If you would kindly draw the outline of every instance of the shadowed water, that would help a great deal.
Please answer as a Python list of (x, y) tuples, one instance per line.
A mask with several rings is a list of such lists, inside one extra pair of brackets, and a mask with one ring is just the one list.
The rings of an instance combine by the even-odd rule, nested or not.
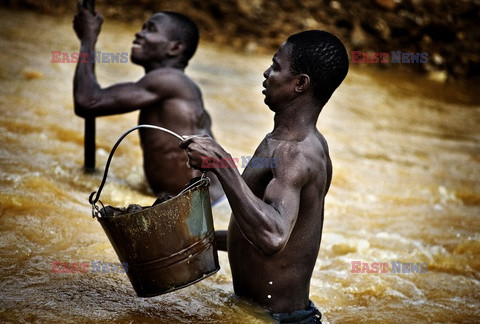
[[(321, 310), (327, 323), (454, 322), (480, 322), (480, 223), (480, 107), (472, 92), (453, 86), (446, 86), (398, 73), (373, 71), (354, 66), (346, 80), (322, 112), (317, 126), (328, 140), (334, 167), (334, 177), (327, 199), (322, 244), (311, 283), (311, 298)], [(83, 173), (83, 120), (73, 114), (72, 91), (74, 64), (51, 62), (51, 51), (77, 52), (79, 44), (71, 28), (71, 17), (50, 17), (1, 9), (0, 27), (0, 131), (0, 321), (5, 322), (127, 322), (263, 323), (269, 320), (264, 311), (234, 296), (227, 256), (219, 252), (221, 269), (218, 273), (188, 288), (155, 298), (137, 298), (125, 273), (52, 273), (52, 262), (119, 262), (98, 222), (91, 217), (88, 195), (98, 188), (108, 153), (119, 136), (136, 124), (137, 113), (97, 119), (97, 174)], [(261, 91), (262, 73), (270, 63), (271, 56), (241, 55), (224, 48), (202, 43), (187, 72), (201, 87), (217, 140), (234, 156), (251, 155), (259, 142), (272, 128), (273, 115), (263, 103)], [(132, 133), (117, 150), (102, 197), (104, 203), (121, 206), (132, 203), (151, 204), (155, 199), (148, 194), (144, 181), (138, 135)], [(106, 52), (129, 52), (134, 33), (139, 27), (106, 21), (97, 48)], [(426, 263), (429, 271), (422, 273), (352, 273), (351, 261)], [(144, 71), (130, 63), (99, 64), (95, 67), (101, 85), (139, 79)], [(226, 229), (229, 215), (226, 209), (214, 210), (216, 229)]]

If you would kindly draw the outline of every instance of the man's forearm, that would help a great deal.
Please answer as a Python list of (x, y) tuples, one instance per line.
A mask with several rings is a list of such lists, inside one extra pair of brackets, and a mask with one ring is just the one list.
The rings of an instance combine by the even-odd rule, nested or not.
[(84, 116), (84, 111), (76, 111), (79, 109), (87, 108), (88, 104), (92, 102), (95, 94), (95, 90), (100, 88), (97, 82), (94, 69), (94, 59), (93, 55), (95, 50), (95, 40), (84, 40), (81, 42), (80, 53), (81, 56), (77, 64), (74, 79), (74, 94), (76, 113)]

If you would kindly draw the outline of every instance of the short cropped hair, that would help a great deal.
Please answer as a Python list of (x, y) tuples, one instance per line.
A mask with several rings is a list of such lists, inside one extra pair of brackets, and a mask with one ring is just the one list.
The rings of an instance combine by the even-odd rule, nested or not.
[(334, 35), (325, 31), (317, 30), (308, 30), (290, 36), (287, 40), (287, 44), (291, 45), (290, 57), (291, 71), (294, 74), (305, 74), (309, 76), (313, 87), (315, 97), (321, 104), (325, 104), (347, 75), (349, 63), (346, 49), (342, 42)]
[(183, 14), (171, 11), (162, 11), (162, 13), (169, 17), (176, 26), (170, 29), (171, 35), (170, 35), (173, 39), (177, 39), (183, 41), (185, 45), (185, 49), (182, 56), (183, 58), (183, 62), (186, 66), (195, 53), (198, 46), (199, 40), (199, 31), (197, 25), (189, 18)]

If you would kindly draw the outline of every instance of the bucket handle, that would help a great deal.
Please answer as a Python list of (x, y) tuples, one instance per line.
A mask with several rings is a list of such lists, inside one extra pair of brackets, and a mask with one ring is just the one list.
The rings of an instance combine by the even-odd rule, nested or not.
[[(96, 204), (98, 201), (103, 207), (103, 203), (99, 199), (102, 190), (105, 184), (108, 174), (108, 170), (115, 151), (121, 142), (127, 135), (136, 130), (140, 128), (147, 128), (159, 130), (169, 134), (175, 137), (181, 141), (185, 139), (178, 134), (168, 129), (153, 125), (143, 124), (134, 127), (125, 132), (117, 141), (113, 147), (110, 153), (106, 164), (104, 173), (103, 178), (98, 190), (91, 193), (89, 197), (89, 202), (92, 206), (92, 217), (94, 218), (101, 214), (99, 208)], [(210, 182), (209, 178), (205, 176), (205, 172), (202, 172), (202, 175), (200, 179), (192, 184), (191, 184), (181, 191), (177, 196), (178, 196), (202, 182), (206, 182), (207, 184)]]

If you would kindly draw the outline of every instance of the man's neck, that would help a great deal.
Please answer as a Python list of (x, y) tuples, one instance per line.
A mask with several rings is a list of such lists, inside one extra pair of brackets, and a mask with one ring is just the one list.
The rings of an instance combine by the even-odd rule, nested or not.
[(280, 111), (276, 111), (274, 118), (274, 128), (270, 135), (275, 137), (279, 137), (283, 138), (288, 137), (302, 137), (313, 129), (315, 129), (319, 114), (319, 107), (311, 103), (306, 103), (296, 102), (285, 107)]
[(154, 70), (164, 68), (171, 68), (180, 70), (184, 72), (186, 65), (182, 64), (177, 61), (168, 61), (164, 62), (154, 62), (150, 64), (144, 66), (145, 73), (148, 73)]

